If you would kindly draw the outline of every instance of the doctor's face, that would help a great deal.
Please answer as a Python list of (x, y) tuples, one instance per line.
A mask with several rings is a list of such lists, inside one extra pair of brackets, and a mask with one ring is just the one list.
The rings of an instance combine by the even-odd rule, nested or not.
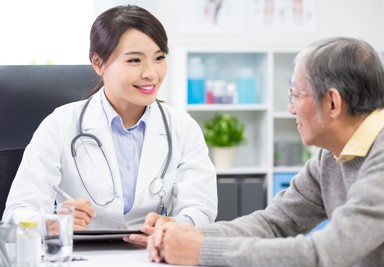
[(103, 76), (105, 92), (107, 97), (113, 106), (123, 108), (134, 106), (146, 106), (152, 103), (157, 96), (159, 90), (167, 71), (167, 63), (165, 58), (166, 54), (160, 49), (152, 39), (142, 32), (135, 29), (128, 29), (121, 37), (118, 44), (108, 60), (100, 67), (99, 74)]

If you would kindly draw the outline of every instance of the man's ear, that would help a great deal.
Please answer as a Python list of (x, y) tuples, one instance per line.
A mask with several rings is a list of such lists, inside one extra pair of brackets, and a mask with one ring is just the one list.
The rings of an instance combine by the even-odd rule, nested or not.
[(92, 60), (91, 60), (93, 68), (98, 75), (101, 76), (103, 75), (103, 62), (99, 56), (97, 55), (99, 54), (94, 53), (92, 56)]
[(342, 113), (344, 103), (342, 98), (338, 90), (334, 88), (330, 88), (327, 93), (327, 98), (328, 100), (327, 105), (330, 116), (334, 118), (338, 116)]

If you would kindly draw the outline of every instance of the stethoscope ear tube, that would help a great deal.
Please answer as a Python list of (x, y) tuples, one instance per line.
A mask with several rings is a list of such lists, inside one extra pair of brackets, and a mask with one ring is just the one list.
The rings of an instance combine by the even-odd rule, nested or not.
[(170, 131), (167, 119), (163, 108), (160, 103), (158, 99), (156, 99), (156, 102), (159, 108), (162, 115), (164, 125), (166, 132), (168, 144), (168, 150), (167, 159), (162, 173), (160, 176), (162, 180), (164, 178), (169, 166), (172, 154), (172, 140)]
[(162, 190), (163, 186), (163, 182), (161, 177), (155, 177), (150, 184), (150, 187), (149, 188), (151, 193), (155, 195), (156, 194), (157, 194)]
[[(83, 107), (80, 113), (79, 120), (79, 126), (78, 124), (79, 130), (79, 134), (78, 134), (72, 139), (71, 146), (71, 151), (72, 157), (76, 157), (76, 153), (75, 144), (77, 140), (78, 139), (82, 136), (83, 136), (82, 124), (83, 120), (84, 114), (91, 99), (92, 99), (92, 95), (86, 102)], [(96, 142), (98, 143), (99, 147), (101, 147), (101, 142), (99, 146), (99, 143), (98, 138), (96, 138)]]
[(93, 139), (97, 144), (100, 149), (102, 147), (102, 143), (101, 142), (95, 135), (84, 133), (80, 133), (74, 137), (71, 143), (71, 153), (73, 157), (76, 157), (76, 151), (75, 144), (77, 140), (78, 139), (82, 137), (89, 137)]

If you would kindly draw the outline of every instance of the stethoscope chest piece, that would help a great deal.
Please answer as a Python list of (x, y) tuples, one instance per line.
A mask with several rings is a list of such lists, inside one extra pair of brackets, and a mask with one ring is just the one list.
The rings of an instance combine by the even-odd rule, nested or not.
[(167, 216), (167, 209), (165, 206), (165, 204), (163, 199), (166, 193), (163, 187), (163, 178), (159, 177), (155, 177), (152, 181), (150, 185), (150, 192), (154, 195), (158, 195), (160, 199), (160, 203), (159, 212), (160, 215)]
[(163, 179), (159, 177), (155, 177), (152, 181), (150, 185), (150, 192), (155, 195), (161, 193), (159, 192), (163, 191)]

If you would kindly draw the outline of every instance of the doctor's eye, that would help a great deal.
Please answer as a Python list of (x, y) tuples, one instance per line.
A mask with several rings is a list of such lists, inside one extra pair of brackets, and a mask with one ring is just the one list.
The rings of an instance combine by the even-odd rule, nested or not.
[(156, 61), (162, 61), (166, 59), (166, 56), (165, 55), (161, 55), (157, 57), (156, 56)]
[(135, 58), (127, 60), (128, 63), (139, 63), (142, 61), (138, 58)]

